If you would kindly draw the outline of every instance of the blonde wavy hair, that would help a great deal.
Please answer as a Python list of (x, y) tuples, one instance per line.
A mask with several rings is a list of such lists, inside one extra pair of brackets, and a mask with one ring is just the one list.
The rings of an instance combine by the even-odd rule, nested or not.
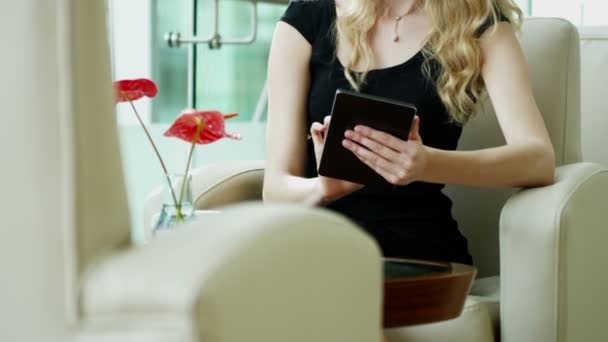
[[(499, 20), (502, 15), (518, 30), (522, 24), (523, 13), (513, 0), (414, 0), (419, 2), (418, 6), (423, 6), (431, 20), (431, 30), (426, 38), (422, 52), (425, 58), (423, 70), (428, 78), (434, 80), (439, 95), (447, 109), (453, 122), (464, 124), (472, 117), (475, 105), (485, 92), (485, 86), (481, 73), (483, 61), (479, 43), (480, 32)], [(370, 46), (369, 35), (377, 20), (385, 9), (385, 2), (381, 0), (348, 0), (348, 8), (340, 8), (341, 13), (336, 20), (336, 43), (339, 51), (342, 46), (348, 46), (351, 52), (346, 58), (344, 72), (347, 79), (353, 88), (359, 92), (366, 79), (367, 72), (353, 72), (354, 67), (369, 71), (374, 62), (373, 58), (374, 54)], [(433, 61), (439, 66), (439, 70), (433, 66)]]

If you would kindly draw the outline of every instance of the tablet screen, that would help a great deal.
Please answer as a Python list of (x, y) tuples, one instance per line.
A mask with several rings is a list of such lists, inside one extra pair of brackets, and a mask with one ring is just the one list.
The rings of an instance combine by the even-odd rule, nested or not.
[(415, 106), (411, 104), (353, 92), (339, 89), (336, 93), (332, 109), (331, 120), (327, 135), (318, 173), (323, 176), (330, 177), (367, 185), (390, 185), (385, 179), (360, 160), (349, 150), (342, 146), (345, 131), (351, 129), (358, 125), (364, 125), (392, 135), (404, 140), (408, 139), (413, 120), (417, 111)]

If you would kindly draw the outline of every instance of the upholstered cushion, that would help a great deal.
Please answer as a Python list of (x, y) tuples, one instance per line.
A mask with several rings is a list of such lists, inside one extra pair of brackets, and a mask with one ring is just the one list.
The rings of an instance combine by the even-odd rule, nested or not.
[(489, 311), (486, 303), (489, 299), (472, 296), (468, 297), (462, 315), (456, 319), (443, 322), (417, 326), (386, 330), (385, 333), (390, 342), (436, 342), (440, 341), (459, 342), (494, 342), (494, 334)]
[(145, 246), (110, 255), (91, 266), (81, 284), (81, 311), (88, 321), (98, 323), (90, 329), (114, 330), (140, 326), (144, 322), (150, 330), (189, 328), (194, 338), (186, 340), (177, 335), (173, 341), (236, 342), (370, 342), (378, 340), (380, 332), (382, 289), (382, 264), (378, 245), (348, 220), (331, 212), (293, 205), (251, 203), (223, 209), (221, 213), (200, 218), (178, 228), (170, 234), (155, 239)]
[[(236, 203), (261, 200), (265, 162), (261, 160), (247, 160), (243, 161), (228, 161), (210, 165), (192, 171), (192, 188), (195, 195), (194, 204), (196, 209), (212, 209)], [(147, 241), (151, 236), (151, 224), (162, 203), (162, 194), (163, 186), (160, 186), (151, 193), (145, 201), (144, 214), (144, 236)]]
[(501, 274), (500, 288), (501, 306), (501, 336), (503, 342), (537, 341), (606, 341), (606, 325), (605, 312), (608, 305), (608, 297), (605, 293), (608, 281), (602, 262), (606, 259), (606, 243), (608, 239), (606, 195), (608, 191), (608, 169), (595, 164), (580, 163), (557, 168), (555, 185), (522, 191), (510, 199), (503, 209), (500, 226)]
[(490, 315), (495, 336), (500, 336), (500, 278), (497, 276), (487, 278), (479, 279), (475, 282), (471, 290), (471, 294), (476, 297), (479, 301), (485, 305)]
[(211, 209), (220, 207), (235, 203), (246, 201), (254, 201), (262, 199), (262, 189), (265, 161), (233, 161), (207, 166), (204, 170), (202, 177), (196, 177), (195, 193), (199, 195), (195, 198), (195, 207), (201, 209)]
[[(71, 185), (66, 187), (65, 192), (57, 195), (58, 200), (70, 205), (67, 221), (74, 224), (76, 265), (80, 271), (97, 258), (116, 248), (127, 245), (130, 241), (130, 222), (119, 148), (119, 141), (117, 133), (113, 90), (111, 86), (111, 75), (110, 54), (107, 37), (107, 23), (103, 15), (98, 14), (105, 11), (103, 1), (68, 1), (62, 6), (69, 16), (60, 18), (69, 34), (57, 52), (49, 51), (50, 54), (65, 55), (65, 64), (71, 66), (61, 70), (60, 85), (64, 87), (61, 93), (61, 111), (66, 111), (60, 134), (65, 137), (64, 143), (66, 147), (62, 151), (70, 161), (66, 163), (64, 172)], [(54, 12), (50, 10), (48, 14), (50, 20)], [(71, 246), (72, 240), (65, 245)]]

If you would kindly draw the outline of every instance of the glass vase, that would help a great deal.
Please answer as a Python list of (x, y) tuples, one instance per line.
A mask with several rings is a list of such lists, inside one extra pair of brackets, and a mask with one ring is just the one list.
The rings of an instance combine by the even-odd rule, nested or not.
[(154, 226), (152, 232), (156, 235), (173, 230), (176, 225), (183, 223), (191, 219), (194, 215), (193, 204), (193, 198), (191, 180), (191, 174), (185, 179), (184, 175), (170, 175), (170, 179), (174, 192), (174, 196), (166, 181), (165, 182), (162, 207), (157, 221)]

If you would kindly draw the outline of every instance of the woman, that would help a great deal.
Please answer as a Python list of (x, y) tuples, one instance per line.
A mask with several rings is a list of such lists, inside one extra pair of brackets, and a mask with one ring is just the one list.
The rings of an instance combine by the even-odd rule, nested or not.
[[(452, 201), (441, 192), (445, 184), (460, 184), (474, 186), (539, 186), (551, 184), (554, 179), (554, 153), (543, 121), (533, 97), (525, 60), (515, 35), (522, 17), (521, 12), (512, 0), (302, 0), (292, 2), (276, 29), (269, 60), (269, 104), (267, 169), (264, 185), (265, 200), (294, 202), (323, 206), (350, 217), (377, 240), (385, 256), (472, 263), (465, 240), (451, 214)], [(359, 127), (345, 134), (343, 146), (394, 185), (387, 187), (369, 187), (317, 175), (317, 165), (322, 151), (334, 94), (337, 88), (350, 88), (365, 93), (415, 104), (419, 111), (407, 142), (368, 127)], [(485, 93), (490, 96), (506, 141), (504, 146), (472, 151), (455, 151), (463, 126), (472, 116), (475, 105)], [(307, 141), (308, 130), (313, 138)]]

